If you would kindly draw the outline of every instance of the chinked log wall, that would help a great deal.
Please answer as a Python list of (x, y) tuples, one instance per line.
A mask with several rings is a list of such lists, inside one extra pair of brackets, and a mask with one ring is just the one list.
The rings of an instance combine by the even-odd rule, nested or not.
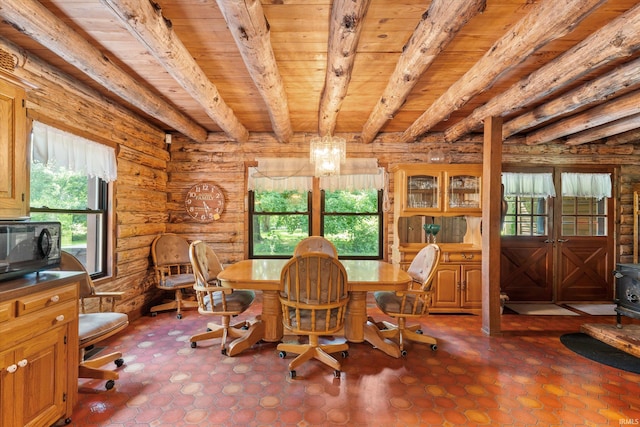
[[(114, 277), (97, 282), (100, 290), (126, 291), (118, 310), (128, 313), (133, 319), (147, 312), (152, 302), (160, 297), (154, 285), (150, 254), (151, 242), (158, 233), (166, 231), (178, 233), (189, 239), (201, 239), (211, 243), (225, 264), (242, 259), (245, 253), (245, 166), (259, 157), (289, 156), (307, 158), (309, 148), (302, 135), (295, 135), (289, 144), (278, 143), (272, 135), (252, 135), (246, 144), (231, 143), (223, 134), (211, 134), (205, 143), (196, 143), (174, 134), (170, 152), (166, 149), (163, 132), (143, 119), (99, 95), (94, 91), (0, 39), (0, 47), (20, 59), (20, 64), (8, 78), (27, 82), (34, 87), (27, 90), (28, 117), (97, 141), (117, 147), (118, 175), (113, 206), (115, 210)], [(620, 221), (618, 247), (621, 262), (632, 262), (633, 191), (640, 190), (640, 149), (631, 145), (613, 146), (594, 144), (571, 147), (556, 145), (529, 146), (505, 143), (503, 149), (505, 162), (513, 163), (564, 164), (607, 164), (620, 165), (619, 203)], [(371, 144), (348, 143), (348, 157), (377, 157), (381, 166), (400, 163), (425, 161), (430, 148), (447, 148), (455, 163), (474, 163), (482, 161), (482, 137), (476, 137), (449, 145), (441, 144), (441, 138), (436, 136), (411, 144), (398, 143), (399, 135), (382, 134)], [(204, 181), (218, 184), (226, 195), (226, 209), (220, 220), (210, 224), (201, 224), (188, 220), (183, 207), (183, 200), (186, 190), (195, 183)], [(387, 215), (387, 225), (393, 222), (391, 210)], [(388, 246), (393, 239), (388, 226)], [(392, 199), (393, 182), (391, 178), (389, 193)]]

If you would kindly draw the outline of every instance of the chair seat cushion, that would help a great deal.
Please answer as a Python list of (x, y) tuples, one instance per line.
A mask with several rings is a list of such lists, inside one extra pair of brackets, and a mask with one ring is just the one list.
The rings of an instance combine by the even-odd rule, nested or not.
[[(225, 295), (227, 307), (226, 311), (243, 312), (252, 304), (255, 298), (255, 292), (248, 290), (234, 290), (233, 293)], [(219, 312), (223, 311), (222, 302), (222, 292), (216, 292), (211, 295), (213, 295), (213, 308), (211, 305), (209, 295), (206, 295), (203, 300), (206, 307), (207, 311)]]
[(315, 330), (312, 326), (312, 320), (313, 318), (311, 310), (300, 310), (300, 324), (298, 324), (296, 317), (296, 310), (290, 307), (289, 312), (289, 318), (290, 322), (288, 324), (291, 329), (304, 332), (315, 332), (335, 329), (338, 324), (338, 313), (339, 309), (332, 309), (330, 313), (328, 327), (327, 324), (327, 313), (326, 309), (315, 310)]
[(103, 313), (87, 313), (79, 315), (79, 341), (81, 348), (84, 343), (93, 340), (97, 337), (108, 334), (110, 332), (119, 328), (124, 325), (128, 324), (128, 317), (125, 313), (108, 312)]
[[(385, 314), (410, 314), (422, 311), (423, 300), (417, 299), (415, 295), (407, 295), (406, 298), (403, 313), (400, 312), (402, 304), (403, 298), (402, 296), (398, 296), (395, 292), (385, 291), (378, 291), (373, 293), (377, 305)], [(414, 305), (418, 303), (418, 307), (414, 310)]]
[(192, 286), (195, 282), (194, 275), (190, 273), (188, 274), (177, 274), (166, 276), (160, 286), (164, 288), (177, 288), (188, 287)]

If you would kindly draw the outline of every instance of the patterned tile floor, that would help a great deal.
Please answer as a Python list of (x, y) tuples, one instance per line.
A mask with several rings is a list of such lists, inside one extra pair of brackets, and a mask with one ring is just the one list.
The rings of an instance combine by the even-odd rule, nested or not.
[[(288, 360), (280, 359), (273, 343), (259, 344), (235, 357), (221, 356), (218, 339), (200, 343), (196, 350), (189, 347), (188, 339), (191, 334), (202, 331), (210, 319), (201, 316), (195, 311), (187, 311), (181, 321), (170, 312), (134, 320), (126, 333), (111, 339), (108, 347), (123, 350), (125, 361), (114, 389), (106, 391), (102, 381), (80, 380), (79, 400), (70, 425), (127, 427), (148, 426), (319, 426), (323, 425), (372, 426), (614, 426), (640, 424), (640, 376), (592, 362), (565, 348), (558, 339), (563, 333), (579, 331), (582, 323), (615, 323), (615, 316), (529, 316), (506, 314), (502, 316), (502, 335), (490, 338), (481, 332), (481, 317), (471, 315), (432, 315), (421, 322), (424, 332), (439, 338), (439, 349), (434, 352), (425, 344), (409, 344), (407, 358), (393, 359), (366, 344), (351, 344), (348, 358), (344, 359), (341, 379), (334, 378), (332, 369), (312, 360), (299, 368), (295, 379), (288, 378)], [(259, 303), (237, 320), (257, 314)], [(384, 318), (370, 305), (370, 314), (379, 319)], [(637, 323), (632, 319), (624, 318), (624, 322)]]

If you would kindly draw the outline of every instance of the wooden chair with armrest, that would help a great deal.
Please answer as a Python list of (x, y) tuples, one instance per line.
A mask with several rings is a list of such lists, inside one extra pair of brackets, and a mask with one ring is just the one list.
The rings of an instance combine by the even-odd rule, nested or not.
[(160, 289), (173, 292), (175, 298), (168, 302), (152, 307), (150, 311), (153, 317), (160, 311), (171, 310), (175, 309), (177, 318), (182, 319), (182, 308), (194, 308), (198, 306), (196, 301), (191, 301), (183, 299), (183, 293), (185, 289), (192, 289), (194, 284), (194, 278), (191, 263), (189, 257), (189, 242), (182, 237), (172, 233), (164, 233), (157, 236), (152, 243), (151, 250), (156, 279), (156, 286)]
[(381, 330), (382, 335), (386, 338), (397, 339), (402, 357), (407, 354), (403, 344), (408, 340), (430, 344), (433, 351), (437, 349), (437, 339), (423, 334), (419, 324), (407, 326), (406, 321), (410, 318), (418, 318), (428, 314), (428, 309), (432, 301), (432, 282), (440, 261), (440, 248), (435, 244), (429, 244), (420, 250), (410, 265), (407, 271), (413, 280), (406, 290), (396, 292), (386, 291), (378, 291), (373, 293), (377, 306), (387, 315), (397, 319), (397, 325), (386, 321), (374, 322)]
[(321, 236), (309, 236), (309, 237), (302, 239), (296, 246), (294, 250), (294, 256), (300, 255), (307, 252), (320, 252), (328, 254), (334, 257), (338, 257), (337, 249), (332, 242)]
[(283, 325), (287, 333), (298, 335), (305, 335), (309, 338), (307, 344), (297, 342), (291, 343), (283, 342), (277, 346), (281, 358), (286, 357), (287, 352), (299, 354), (289, 365), (290, 374), (292, 378), (296, 376), (296, 368), (308, 360), (314, 358), (333, 368), (335, 377), (340, 377), (341, 363), (329, 354), (341, 352), (343, 357), (347, 356), (348, 344), (344, 341), (338, 343), (320, 344), (320, 336), (331, 336), (343, 329), (347, 303), (349, 299), (347, 275), (343, 265), (336, 257), (321, 252), (308, 252), (294, 257), (282, 268), (281, 277), (280, 301), (283, 314)]
[[(264, 334), (264, 325), (258, 317), (254, 322), (245, 321), (234, 325), (230, 324), (231, 318), (245, 312), (254, 301), (255, 293), (249, 290), (236, 290), (221, 287), (216, 277), (223, 268), (216, 254), (205, 242), (197, 240), (190, 244), (189, 255), (193, 267), (195, 282), (194, 286), (200, 315), (221, 316), (221, 325), (210, 321), (207, 325), (207, 332), (194, 335), (190, 338), (191, 348), (196, 348), (199, 341), (217, 338), (221, 338), (221, 353), (230, 356), (236, 355), (258, 342)], [(227, 337), (236, 338), (227, 346)]]
[(89, 378), (107, 380), (105, 386), (107, 390), (112, 389), (119, 376), (118, 372), (102, 368), (106, 364), (113, 361), (118, 368), (124, 364), (121, 352), (114, 352), (85, 360), (86, 351), (98, 343), (118, 333), (127, 327), (129, 323), (127, 314), (115, 312), (115, 302), (125, 293), (121, 292), (97, 292), (91, 278), (87, 273), (83, 264), (74, 256), (67, 252), (63, 251), (61, 257), (60, 269), (67, 271), (81, 271), (86, 273), (86, 280), (81, 282), (80, 293), (79, 334), (79, 378)]

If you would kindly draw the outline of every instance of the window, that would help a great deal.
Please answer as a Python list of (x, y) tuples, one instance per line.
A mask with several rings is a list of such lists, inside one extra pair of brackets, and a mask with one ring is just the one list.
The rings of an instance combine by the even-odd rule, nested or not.
[(106, 274), (106, 241), (105, 237), (107, 226), (107, 183), (99, 178), (91, 178), (81, 173), (69, 171), (63, 168), (49, 168), (37, 162), (31, 165), (30, 194), (31, 216), (32, 221), (58, 221), (62, 224), (61, 243), (62, 249), (73, 254), (81, 261), (92, 275), (101, 276)]
[(116, 179), (115, 151), (111, 148), (50, 127), (38, 122), (34, 122), (32, 140), (33, 148), (30, 181), (30, 202), (31, 220), (36, 221), (58, 221), (62, 224), (61, 243), (62, 249), (75, 255), (85, 266), (93, 278), (108, 275), (109, 211), (110, 201), (109, 182)]
[[(250, 237), (249, 258), (286, 258), (291, 257), (297, 242), (310, 235), (317, 234), (323, 235), (335, 245), (342, 259), (382, 259), (383, 214), (382, 205), (382, 191), (374, 190), (356, 190), (322, 191), (321, 206), (312, 206), (312, 192), (286, 191), (257, 191), (249, 191), (249, 231)], [(314, 234), (312, 228), (312, 213), (317, 211), (320, 218), (321, 230)]]
[(324, 191), (322, 202), (322, 234), (335, 245), (341, 258), (382, 258), (382, 227), (383, 220), (382, 215), (380, 191), (374, 190), (361, 190), (357, 191)]
[(383, 213), (388, 203), (387, 190), (388, 186), (387, 175), (383, 168), (378, 167), (377, 160), (372, 158), (359, 158), (347, 159), (339, 175), (318, 177), (313, 177), (313, 168), (306, 158), (259, 158), (257, 167), (248, 167), (249, 258), (287, 258), (292, 256), (295, 247), (300, 240), (311, 235), (323, 235), (335, 245), (341, 258), (362, 259), (383, 259)]
[(546, 236), (548, 233), (548, 219), (547, 198), (537, 197), (515, 196), (504, 196), (507, 203), (507, 211), (503, 221), (502, 234), (506, 236)]
[(562, 236), (607, 236), (607, 199), (588, 198), (582, 197), (570, 197), (566, 196), (562, 198)]
[(291, 256), (295, 246), (301, 239), (310, 235), (311, 200), (309, 192), (291, 191), (249, 191), (249, 212), (250, 220), (249, 227), (250, 243), (249, 247), (250, 258), (282, 258)]

